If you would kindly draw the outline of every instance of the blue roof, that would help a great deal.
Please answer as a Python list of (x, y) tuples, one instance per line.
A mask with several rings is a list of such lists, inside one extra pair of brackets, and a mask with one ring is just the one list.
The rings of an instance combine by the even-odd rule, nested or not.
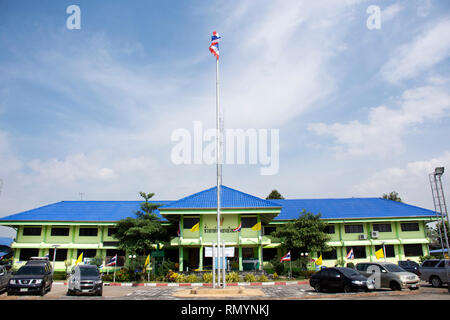
[(435, 212), (430, 210), (394, 201), (381, 198), (346, 198), (342, 199), (314, 199), (270, 200), (282, 206), (281, 212), (274, 220), (285, 220), (296, 219), (303, 210), (316, 214), (320, 213), (322, 219), (344, 219), (379, 218), (402, 217), (426, 217), (435, 216)]
[[(0, 221), (86, 221), (96, 221), (103, 222), (116, 221), (128, 217), (134, 217), (136, 211), (140, 210), (141, 201), (64, 201), (52, 204), (4, 217), (0, 219)], [(164, 205), (171, 201), (152, 201), (150, 202)], [(158, 209), (154, 212), (161, 218)]]
[[(280, 205), (271, 201), (265, 200), (257, 197), (222, 185), (220, 190), (221, 200), (221, 208), (279, 208)], [(162, 207), (161, 209), (208, 209), (217, 208), (217, 187), (212, 187), (212, 188), (202, 191), (173, 202)]]

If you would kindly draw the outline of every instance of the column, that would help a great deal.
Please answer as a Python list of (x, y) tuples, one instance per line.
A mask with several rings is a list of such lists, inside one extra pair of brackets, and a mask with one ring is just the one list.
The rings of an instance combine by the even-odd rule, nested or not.
[(182, 246), (180, 244), (179, 249), (179, 271), (182, 272), (183, 270), (183, 262), (184, 252), (183, 252), (184, 250)]
[(262, 249), (262, 244), (259, 244), (257, 249), (258, 251), (259, 268), (260, 271), (263, 270), (263, 266)]
[(242, 247), (243, 246), (239, 245), (239, 271), (243, 271), (242, 253)]
[(201, 245), (199, 249), (199, 270), (202, 271), (203, 271), (203, 246)]

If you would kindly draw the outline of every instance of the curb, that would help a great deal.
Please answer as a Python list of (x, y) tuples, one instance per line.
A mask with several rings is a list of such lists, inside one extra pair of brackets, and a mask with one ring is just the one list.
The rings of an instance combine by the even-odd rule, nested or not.
[[(136, 287), (140, 286), (153, 287), (197, 287), (201, 286), (206, 287), (212, 287), (212, 283), (131, 283), (105, 282), (103, 286), (117, 286)], [(275, 285), (277, 286), (300, 285), (304, 285), (309, 284), (309, 281), (282, 281), (278, 282), (245, 282), (231, 283), (227, 283), (227, 286), (271, 286)], [(53, 282), (54, 285), (67, 285), (67, 282)]]
[(341, 298), (346, 297), (350, 299), (354, 297), (365, 297), (388, 296), (394, 296), (413, 295), (420, 294), (419, 290), (409, 290), (407, 291), (394, 291), (378, 292), (356, 293), (342, 293), (326, 295), (323, 294), (319, 295), (311, 295), (300, 297), (295, 297), (287, 298), (290, 300), (314, 299), (330, 299)]

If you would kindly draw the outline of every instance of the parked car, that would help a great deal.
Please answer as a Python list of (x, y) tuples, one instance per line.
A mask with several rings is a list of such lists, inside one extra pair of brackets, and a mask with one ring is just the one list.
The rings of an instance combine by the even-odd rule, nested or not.
[(103, 283), (99, 272), (97, 266), (93, 265), (77, 265), (73, 267), (69, 278), (67, 295), (82, 294), (91, 294), (99, 296), (102, 296), (103, 287)]
[(355, 268), (362, 274), (367, 277), (369, 277), (374, 273), (379, 273), (380, 277), (377, 289), (384, 288), (389, 288), (392, 290), (401, 290), (405, 288), (409, 288), (410, 290), (414, 290), (419, 289), (420, 285), (420, 278), (416, 274), (406, 271), (397, 265), (393, 263), (385, 262), (369, 262), (365, 263), (358, 263)]
[(420, 277), (421, 274), (419, 270), (420, 265), (417, 262), (409, 260), (404, 260), (406, 261), (398, 261), (398, 265), (403, 269), (406, 271), (413, 273)]
[(9, 280), (7, 290), (8, 295), (23, 293), (39, 293), (42, 297), (46, 293), (50, 291), (52, 286), (53, 280), (52, 270), (45, 264), (29, 264), (21, 267), (18, 271), (14, 273)]
[(52, 270), (52, 265), (49, 260), (48, 257), (31, 257), (30, 260), (27, 261), (25, 265), (44, 265), (51, 270)]
[(343, 291), (347, 293), (355, 291), (368, 291), (374, 289), (374, 283), (370, 281), (354, 269), (342, 267), (333, 267), (331, 268), (326, 268), (312, 275), (310, 279), (310, 286), (314, 288), (317, 292), (326, 291)]
[(445, 283), (449, 282), (448, 278), (448, 274), (450, 274), (450, 268), (449, 264), (450, 260), (438, 259), (432, 259), (426, 260), (420, 265), (419, 271), (421, 272), (421, 279), (430, 283), (434, 287), (440, 287)]
[(10, 275), (5, 267), (5, 266), (0, 265), (0, 292), (6, 291)]

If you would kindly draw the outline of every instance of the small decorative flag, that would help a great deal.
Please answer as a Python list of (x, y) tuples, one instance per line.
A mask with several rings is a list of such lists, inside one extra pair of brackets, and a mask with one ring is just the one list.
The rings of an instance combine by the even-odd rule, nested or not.
[(375, 253), (376, 258), (379, 259), (384, 258), (384, 252), (382, 247), (381, 249), (380, 249), (377, 251)]
[(240, 223), (240, 225), (236, 228), (232, 230), (235, 232), (240, 232), (241, 231), (242, 223)]
[(353, 260), (354, 258), (353, 247), (348, 253), (346, 257), (346, 259), (351, 259)]
[(280, 262), (287, 261), (291, 261), (291, 259), (290, 250), (287, 254), (280, 259)]
[(150, 255), (148, 255), (145, 261), (144, 267), (144, 271), (145, 270), (150, 261)]
[(181, 233), (180, 230), (180, 226), (178, 226), (177, 235), (179, 238)]
[(107, 266), (116, 266), (117, 264), (117, 254), (109, 260), (106, 265)]
[(221, 38), (216, 31), (213, 31), (213, 34), (211, 38), (211, 44), (209, 48), (210, 52), (215, 56), (218, 61), (219, 57), (219, 39)]
[(255, 224), (251, 229), (256, 231), (261, 230), (261, 222), (259, 222)]
[(315, 262), (316, 265), (322, 265), (322, 253), (320, 256)]
[(75, 263), (76, 266), (77, 264), (82, 262), (83, 260), (83, 251), (79, 256)]
[(198, 223), (194, 225), (191, 229), (191, 232), (194, 232), (199, 230), (199, 221)]

